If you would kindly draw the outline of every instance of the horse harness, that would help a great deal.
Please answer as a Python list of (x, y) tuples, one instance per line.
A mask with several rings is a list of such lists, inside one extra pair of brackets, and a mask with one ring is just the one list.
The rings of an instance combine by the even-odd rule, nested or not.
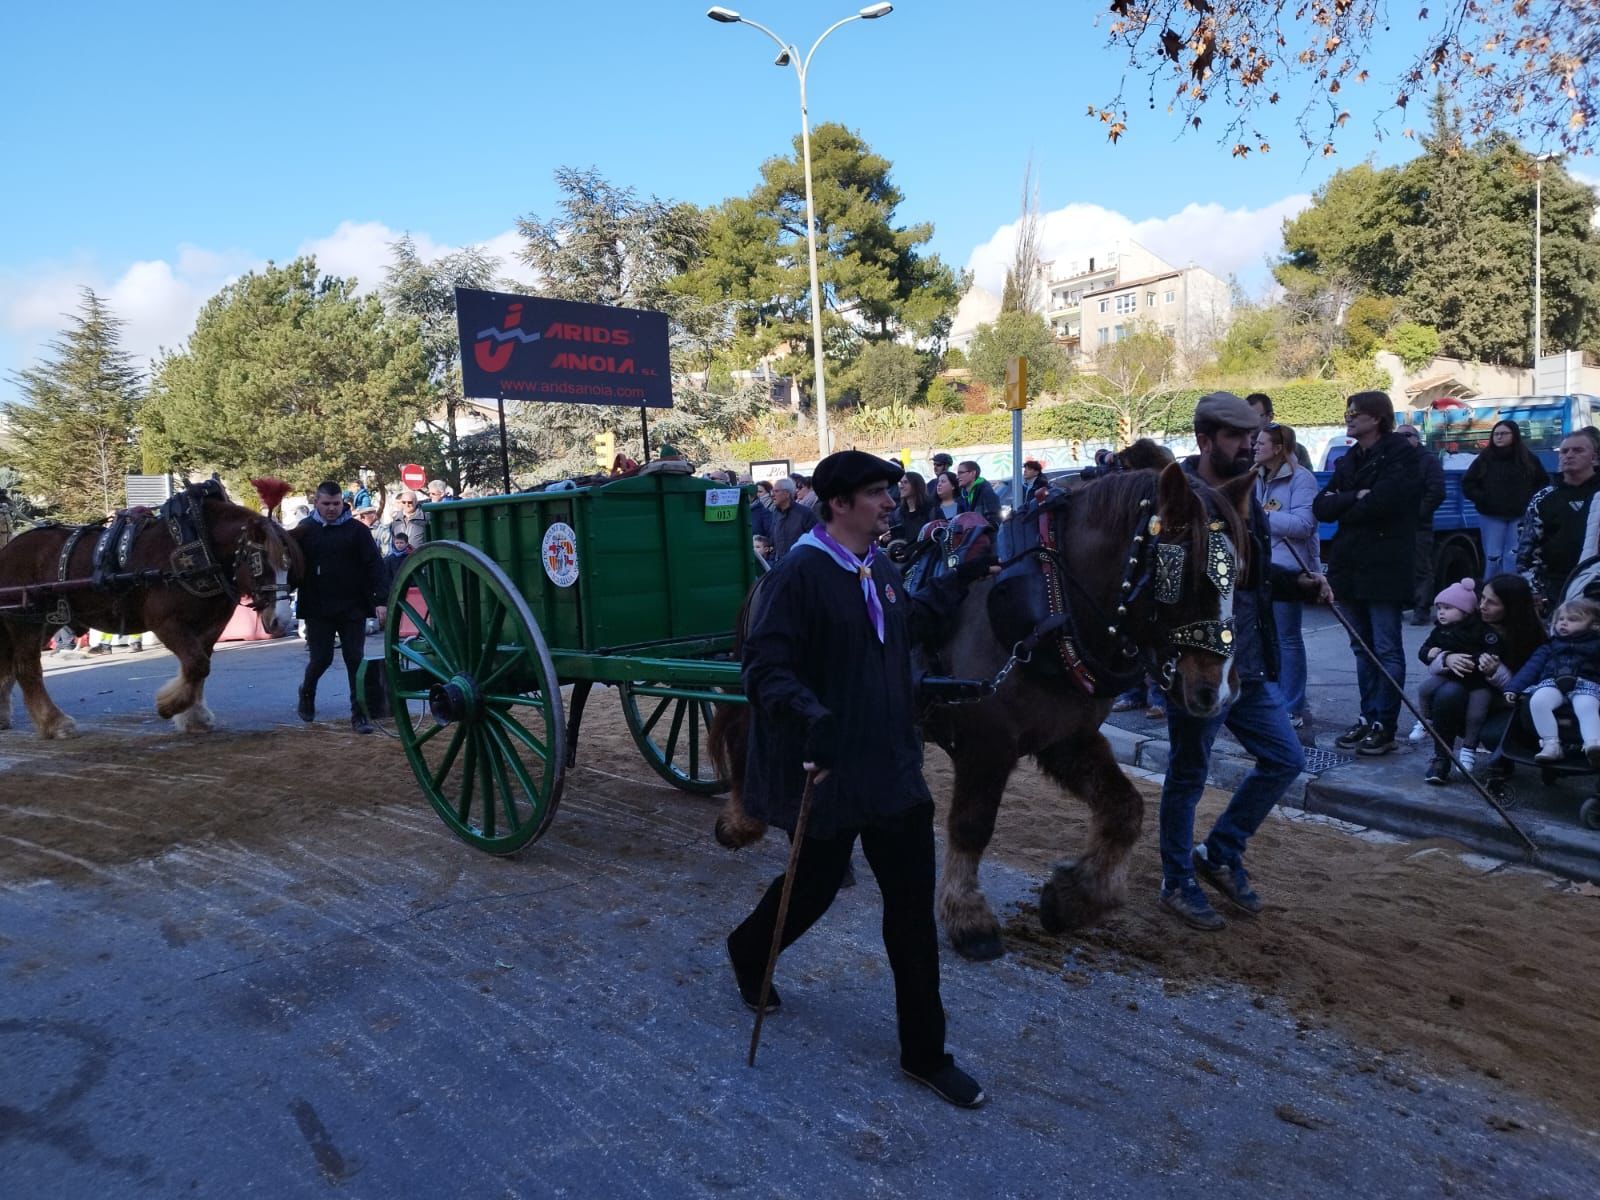
[[(1129, 629), (1131, 608), (1148, 594), (1155, 604), (1141, 619), (1145, 627), (1157, 623), (1159, 608), (1179, 604), (1188, 570), (1189, 547), (1176, 537), (1188, 530), (1165, 531), (1151, 499), (1140, 500), (1140, 518), (1126, 556), (1114, 615), (1106, 612), (1066, 568), (1057, 529), (1072, 501), (1071, 492), (1053, 491), (1009, 518), (1018, 528), (1038, 537), (999, 564), (1004, 569), (1033, 559), (1043, 579), (1048, 611), (1013, 646), (1009, 657), (983, 694), (991, 694), (1016, 666), (1029, 664), (1041, 643), (1051, 641), (1063, 672), (1086, 695), (1118, 693), (1134, 685), (1146, 673), (1159, 677), (1164, 688), (1171, 687), (1179, 650), (1192, 649), (1227, 659), (1234, 653), (1232, 602), (1234, 555), (1223, 521), (1208, 517), (1203, 577), (1218, 589), (1224, 607), (1219, 617), (1174, 626), (1166, 631), (1165, 647), (1173, 652), (1158, 662), (1151, 651), (1142, 651)], [(1092, 653), (1085, 629), (1103, 628), (1115, 648), (1109, 663)], [(1022, 523), (1038, 522), (1032, 530)]]
[[(213, 479), (189, 486), (169, 498), (156, 513), (142, 506), (120, 511), (99, 522), (73, 527), (58, 554), (57, 583), (70, 583), (70, 561), (82, 539), (98, 531), (92, 558), (89, 585), (95, 591), (124, 592), (141, 585), (172, 584), (199, 598), (225, 596), (236, 605), (241, 595), (232, 575), (219, 559), (205, 519), (204, 505), (207, 498), (227, 499), (221, 484)], [(157, 521), (164, 525), (173, 545), (166, 568), (133, 571), (128, 568), (137, 536)], [(240, 554), (245, 556), (250, 580), (258, 580), (267, 568), (262, 548), (249, 540), (247, 528), (241, 532), (234, 548), (236, 572)], [(256, 608), (268, 607), (290, 590), (274, 581), (257, 585), (250, 591)], [(59, 595), (55, 609), (45, 618), (48, 624), (70, 624), (71, 614), (65, 595)]]

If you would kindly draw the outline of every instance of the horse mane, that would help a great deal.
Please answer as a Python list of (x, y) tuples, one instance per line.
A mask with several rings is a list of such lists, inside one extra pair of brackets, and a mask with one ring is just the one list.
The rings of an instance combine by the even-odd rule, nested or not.
[[(1115, 537), (1132, 537), (1139, 518), (1154, 514), (1161, 467), (1120, 472), (1099, 477), (1073, 495), (1074, 514), (1088, 527), (1103, 530)], [(1201, 572), (1208, 551), (1209, 523), (1221, 519), (1239, 558), (1241, 572), (1248, 571), (1251, 543), (1245, 518), (1218, 491), (1191, 473), (1186, 478), (1207, 514), (1207, 520), (1193, 523), (1187, 531), (1188, 566), (1192, 572)], [(1141, 510), (1140, 502), (1151, 500), (1150, 510)]]

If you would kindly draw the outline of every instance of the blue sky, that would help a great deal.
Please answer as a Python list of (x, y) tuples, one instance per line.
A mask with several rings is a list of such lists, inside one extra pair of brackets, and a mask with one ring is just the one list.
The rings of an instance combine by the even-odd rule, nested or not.
[[(0, 402), (15, 395), (8, 375), (35, 359), (84, 284), (100, 290), (129, 323), (128, 346), (142, 355), (183, 340), (202, 301), (238, 272), (312, 249), (327, 268), (375, 282), (388, 240), (408, 230), (430, 249), (483, 241), (508, 250), (516, 217), (553, 211), (556, 166), (594, 166), (614, 182), (666, 197), (708, 204), (751, 189), (761, 160), (785, 149), (799, 126), (795, 73), (772, 66), (775, 48), (753, 29), (707, 21), (704, 3), (664, 0), (455, 6), (404, 0), (253, 5), (96, 3), (12, 6), (0, 92)], [(1389, 90), (1374, 78), (1334, 159), (1310, 158), (1291, 130), (1296, 104), (1274, 112), (1273, 153), (1234, 160), (1208, 130), (1181, 135), (1176, 118), (1144, 108), (1142, 79), (1129, 79), (1135, 125), (1115, 147), (1084, 109), (1113, 95), (1124, 64), (1103, 45), (1099, 0), (904, 0), (886, 20), (848, 24), (819, 50), (810, 79), (812, 121), (844, 121), (893, 163), (905, 221), (933, 221), (937, 252), (990, 278), (1005, 253), (1004, 227), (1015, 218), (1023, 163), (1034, 156), (1053, 250), (1130, 232), (1161, 252), (1259, 283), (1281, 221), (1339, 165), (1407, 158), (1415, 146), (1395, 135), (1374, 142), (1366, 115)], [(848, 0), (755, 0), (741, 11), (805, 47), (832, 21), (854, 10)]]

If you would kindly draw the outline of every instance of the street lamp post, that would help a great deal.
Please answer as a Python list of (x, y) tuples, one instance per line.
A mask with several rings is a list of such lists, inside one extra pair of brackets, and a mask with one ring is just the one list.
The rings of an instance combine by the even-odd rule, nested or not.
[(706, 15), (714, 21), (731, 24), (742, 23), (762, 32), (781, 47), (773, 65), (794, 67), (798, 75), (802, 131), (802, 149), (811, 304), (811, 317), (815, 382), (815, 401), (818, 436), (819, 457), (826, 456), (831, 448), (827, 421), (820, 283), (817, 263), (816, 230), (810, 150), (807, 93), (807, 76), (812, 58), (824, 40), (838, 28), (855, 20), (871, 20), (887, 16), (893, 9), (892, 3), (875, 3), (862, 8), (857, 12), (834, 23), (821, 34), (802, 60), (797, 46), (787, 43), (770, 29), (725, 7), (713, 6)]

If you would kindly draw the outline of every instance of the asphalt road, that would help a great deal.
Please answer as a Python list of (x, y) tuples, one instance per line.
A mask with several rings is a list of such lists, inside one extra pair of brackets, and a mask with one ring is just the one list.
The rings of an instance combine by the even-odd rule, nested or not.
[[(733, 990), (720, 939), (783, 861), (775, 842), (731, 857), (708, 839), (709, 805), (661, 786), (641, 765), (579, 760), (551, 833), (517, 860), (492, 860), (456, 842), (418, 799), (403, 793), (355, 817), (331, 804), (325, 822), (262, 844), (200, 837), (70, 882), (36, 880), (0, 887), (0, 1195), (20, 1197), (223, 1196), (990, 1196), (1574, 1197), (1600, 1194), (1595, 1135), (1480, 1078), (1438, 1079), (1383, 1054), (1303, 1027), (1269, 1000), (1228, 987), (1181, 991), (1152, 973), (1019, 958), (976, 966), (945, 956), (952, 1049), (988, 1087), (991, 1103), (975, 1113), (952, 1109), (897, 1075), (888, 972), (878, 939), (876, 895), (867, 877), (782, 962), (783, 1011), (768, 1021), (757, 1068), (744, 1067), (751, 1018)], [(292, 642), (224, 648), (208, 698), (228, 732), (285, 727), (284, 740), (350, 738), (332, 727), (304, 730), (289, 713), (304, 649)], [(150, 652), (51, 668), (51, 690), (85, 724), (136, 736), (162, 727), (144, 713), (171, 660)], [(990, 862), (984, 884), (998, 908), (1029, 899), (1035, 881)], [(23, 732), (0, 734), (0, 803), (6, 803), (6, 756)], [(71, 777), (53, 794), (26, 798), (70, 813)], [(213, 734), (216, 756), (236, 754), (241, 738)], [(330, 673), (326, 703), (342, 705), (342, 684)]]

